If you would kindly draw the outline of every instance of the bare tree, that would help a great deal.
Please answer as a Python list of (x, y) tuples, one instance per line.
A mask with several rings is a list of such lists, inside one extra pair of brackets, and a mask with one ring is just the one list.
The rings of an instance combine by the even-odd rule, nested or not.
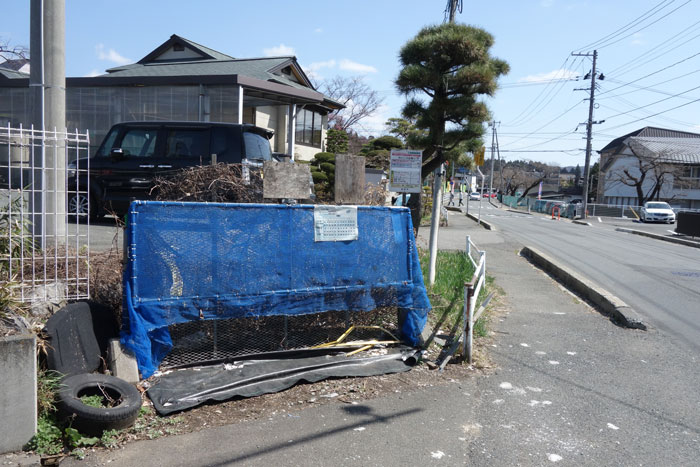
[(504, 180), (505, 194), (515, 196), (518, 191), (521, 191), (521, 197), (525, 197), (533, 189), (548, 178), (551, 178), (551, 174), (555, 173), (559, 174), (559, 168), (555, 166), (533, 161), (513, 161), (507, 163), (503, 168), (502, 175)]
[(628, 145), (634, 160), (632, 165), (622, 166), (612, 171), (609, 176), (610, 183), (618, 183), (634, 188), (636, 193), (639, 207), (649, 200), (659, 199), (663, 187), (682, 176), (682, 167), (671, 160), (667, 154), (652, 152), (637, 142), (631, 140)]
[(7, 61), (19, 59), (29, 59), (29, 49), (24, 46), (14, 46), (10, 44), (9, 40), (4, 39), (0, 39), (0, 63)]
[(377, 91), (373, 90), (364, 82), (364, 78), (360, 76), (346, 78), (338, 76), (322, 83), (320, 89), (326, 96), (343, 104), (345, 108), (331, 112), (328, 116), (329, 127), (346, 131), (351, 130), (357, 131), (360, 122), (373, 114), (383, 102)]

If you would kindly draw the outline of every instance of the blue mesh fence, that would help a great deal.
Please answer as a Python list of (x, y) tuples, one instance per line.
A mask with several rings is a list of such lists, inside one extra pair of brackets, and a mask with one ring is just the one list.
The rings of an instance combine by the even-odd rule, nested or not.
[(329, 242), (314, 241), (314, 206), (156, 202), (137, 201), (131, 204), (127, 226), (128, 258), (124, 274), (124, 303), (122, 317), (122, 343), (134, 352), (143, 377), (150, 376), (173, 346), (168, 326), (198, 321), (302, 315), (339, 310), (367, 311), (382, 307), (397, 307), (401, 317), (399, 328), (403, 341), (417, 346), (430, 307), (419, 264), (409, 210), (405, 208), (357, 207), (358, 240)]

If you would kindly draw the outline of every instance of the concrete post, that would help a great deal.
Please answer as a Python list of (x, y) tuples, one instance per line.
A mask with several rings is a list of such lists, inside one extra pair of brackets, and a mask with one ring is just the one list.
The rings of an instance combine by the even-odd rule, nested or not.
[(297, 108), (296, 104), (291, 103), (288, 107), (287, 132), (287, 154), (291, 155), (291, 160), (294, 161), (295, 137), (295, 131)]
[(0, 453), (20, 450), (32, 437), (36, 433), (37, 423), (37, 392), (36, 339), (34, 335), (21, 335), (17, 336), (0, 337), (0, 392), (0, 419), (4, 421), (0, 426)]
[[(43, 19), (43, 0), (31, 0), (30, 15), (30, 90), (33, 101), (33, 110), (32, 119), (33, 129), (40, 131), (44, 129), (44, 92)], [(44, 224), (42, 215), (43, 209), (43, 194), (42, 171), (44, 156), (42, 149), (38, 146), (32, 145), (31, 164), (32, 171), (29, 180), (24, 183), (31, 186), (31, 196), (29, 200), (31, 216), (33, 238), (42, 238)], [(30, 140), (32, 144), (36, 142), (32, 137)]]
[(43, 9), (44, 35), (43, 39), (45, 95), (45, 128), (50, 131), (55, 131), (56, 146), (45, 152), (44, 163), (45, 199), (47, 203), (43, 206), (45, 215), (45, 233), (47, 242), (56, 242), (65, 236), (66, 222), (66, 182), (65, 178), (66, 156), (64, 139), (66, 130), (65, 115), (65, 0), (44, 0)]
[(433, 190), (433, 202), (431, 224), (429, 251), (430, 251), (429, 274), (429, 285), (433, 286), (435, 282), (436, 270), (436, 262), (438, 250), (438, 235), (442, 201), (443, 193), (442, 175), (443, 167), (442, 165), (436, 169)]
[(237, 122), (235, 123), (242, 124), (243, 122), (243, 109), (244, 93), (242, 85), (238, 85), (238, 91), (237, 114)]

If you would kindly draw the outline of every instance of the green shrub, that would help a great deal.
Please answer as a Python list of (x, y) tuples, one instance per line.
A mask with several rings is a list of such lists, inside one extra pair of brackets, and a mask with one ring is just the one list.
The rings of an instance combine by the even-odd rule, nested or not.
[(319, 152), (314, 156), (314, 160), (318, 163), (329, 162), (334, 162), (335, 160), (335, 154), (328, 152)]
[(315, 184), (322, 182), (328, 182), (329, 178), (325, 173), (317, 171), (312, 171), (311, 173), (313, 180)]
[(331, 163), (325, 162), (324, 162), (320, 164), (320, 168), (327, 174), (334, 174), (335, 170), (335, 165)]
[(346, 132), (342, 130), (332, 129), (328, 129), (326, 135), (326, 147), (328, 152), (338, 154), (345, 154), (348, 150), (348, 136)]

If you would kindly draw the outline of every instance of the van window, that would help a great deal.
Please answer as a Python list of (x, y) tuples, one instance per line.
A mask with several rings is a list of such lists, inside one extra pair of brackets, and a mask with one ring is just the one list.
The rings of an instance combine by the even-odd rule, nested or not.
[(211, 131), (211, 143), (210, 154), (217, 154), (217, 162), (240, 163), (242, 158), (241, 153), (240, 133), (238, 129), (227, 127), (213, 127)]
[(125, 156), (148, 157), (153, 156), (156, 149), (157, 129), (132, 128), (127, 130), (122, 138), (121, 147)]
[(208, 155), (207, 141), (208, 137), (208, 133), (206, 129), (172, 129), (167, 132), (165, 153), (165, 157), (193, 157), (202, 158)]
[(114, 126), (105, 138), (103, 143), (98, 150), (96, 156), (100, 157), (109, 156), (114, 143), (119, 132), (119, 128)]
[(268, 139), (256, 133), (248, 132), (243, 133), (246, 157), (253, 160), (271, 160), (271, 153), (270, 144)]

